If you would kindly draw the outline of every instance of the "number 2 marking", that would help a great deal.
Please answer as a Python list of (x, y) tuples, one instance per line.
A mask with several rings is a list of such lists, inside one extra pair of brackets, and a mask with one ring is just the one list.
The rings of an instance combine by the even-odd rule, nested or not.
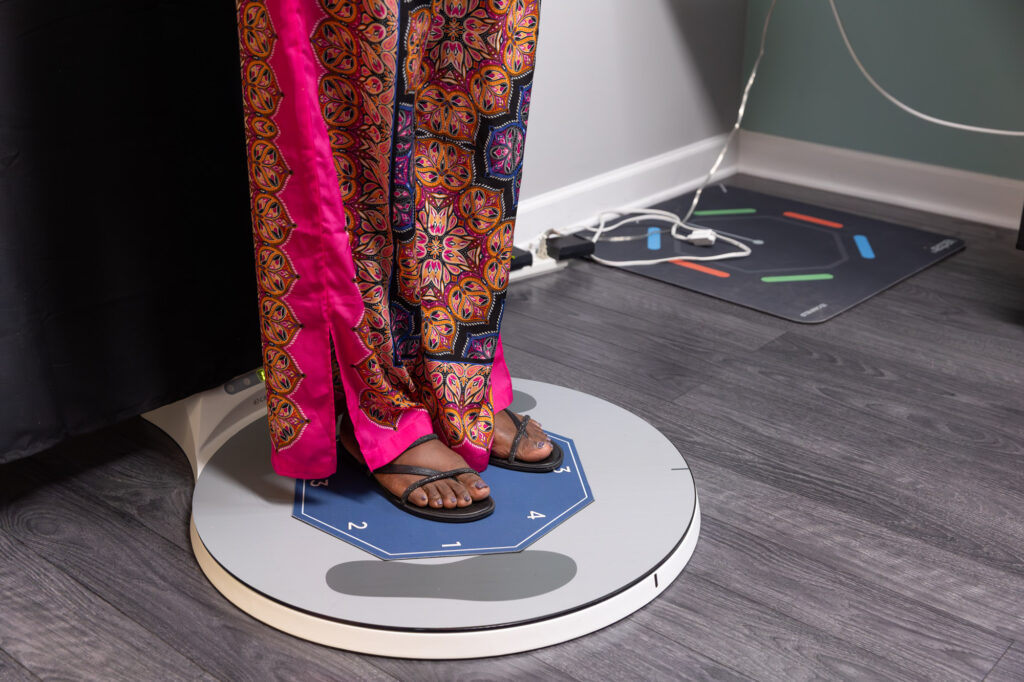
[(543, 514), (531, 510), (528, 516), (528, 519), (533, 520), (544, 518), (547, 517)]
[(363, 521), (361, 525), (353, 522), (348, 522), (348, 530), (363, 530), (368, 527), (368, 523)]

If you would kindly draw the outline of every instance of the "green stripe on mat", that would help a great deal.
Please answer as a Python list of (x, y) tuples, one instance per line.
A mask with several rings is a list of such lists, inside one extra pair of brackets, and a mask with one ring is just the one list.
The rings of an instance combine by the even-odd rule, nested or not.
[(761, 278), (761, 282), (770, 283), (798, 282), (809, 281), (831, 280), (835, 277), (829, 273), (821, 273), (819, 274), (791, 275), (787, 276), (766, 276)]
[(693, 215), (698, 216), (738, 215), (745, 214), (752, 214), (758, 212), (753, 208), (738, 208), (734, 209), (699, 210), (694, 211)]

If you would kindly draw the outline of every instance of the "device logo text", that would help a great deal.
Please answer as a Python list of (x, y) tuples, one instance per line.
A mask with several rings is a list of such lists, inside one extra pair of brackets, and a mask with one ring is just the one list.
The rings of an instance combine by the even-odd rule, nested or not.
[(805, 318), (827, 308), (829, 304), (821, 303), (799, 314), (801, 318)]

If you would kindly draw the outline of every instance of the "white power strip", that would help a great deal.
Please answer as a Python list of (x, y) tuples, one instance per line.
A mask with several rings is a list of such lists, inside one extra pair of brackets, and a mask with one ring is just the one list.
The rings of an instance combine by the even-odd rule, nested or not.
[(510, 282), (515, 282), (534, 277), (559, 271), (565, 268), (568, 264), (568, 260), (558, 261), (549, 257), (540, 257), (536, 252), (531, 249), (533, 257), (533, 262), (528, 266), (515, 270), (510, 273)]

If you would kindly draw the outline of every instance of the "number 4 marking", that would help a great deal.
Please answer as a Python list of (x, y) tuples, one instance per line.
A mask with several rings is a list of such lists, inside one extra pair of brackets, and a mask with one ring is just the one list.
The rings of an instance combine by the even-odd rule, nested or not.
[(547, 517), (543, 514), (531, 510), (527, 519), (534, 520)]

